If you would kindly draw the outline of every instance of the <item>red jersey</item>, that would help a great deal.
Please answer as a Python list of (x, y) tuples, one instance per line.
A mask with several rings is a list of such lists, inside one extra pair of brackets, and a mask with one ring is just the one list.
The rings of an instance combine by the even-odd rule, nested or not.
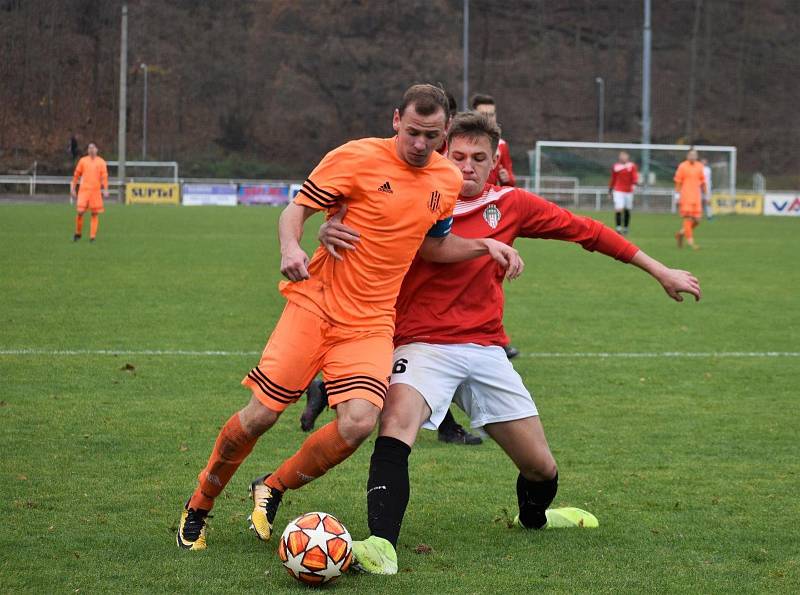
[[(458, 263), (439, 264), (426, 261), (417, 255), (403, 282), (396, 304), (395, 345), (422, 342), (441, 344), (475, 343), (481, 345), (506, 345), (509, 341), (502, 324), (504, 301), (503, 283), (504, 272), (489, 255)], [(519, 188), (500, 187), (487, 185), (482, 194), (470, 199), (459, 197), (454, 211), (453, 234), (467, 238), (489, 237), (511, 245), (517, 237), (556, 239), (579, 243), (587, 250), (600, 252), (628, 263), (639, 249), (599, 221), (575, 215), (542, 198)]]
[(609, 190), (615, 190), (619, 192), (624, 192), (628, 193), (633, 192), (633, 187), (638, 181), (638, 170), (635, 163), (630, 161), (626, 163), (618, 162), (613, 165), (611, 172), (611, 177), (609, 183)]
[[(511, 161), (509, 146), (507, 142), (501, 138), (499, 142), (498, 149), (499, 158), (496, 166), (490, 173), (487, 182), (488, 184), (511, 187), (515, 186), (515, 178), (513, 172), (512, 159)], [(505, 168), (509, 177), (508, 181), (504, 183), (500, 181), (499, 170), (501, 167)]]

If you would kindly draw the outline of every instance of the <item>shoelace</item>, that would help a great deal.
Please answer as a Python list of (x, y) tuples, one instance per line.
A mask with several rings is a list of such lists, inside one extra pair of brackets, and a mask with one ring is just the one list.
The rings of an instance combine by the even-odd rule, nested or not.
[(213, 517), (204, 511), (192, 509), (188, 509), (188, 513), (184, 525), (183, 536), (190, 541), (194, 541), (198, 539), (205, 523), (205, 520)]
[(282, 492), (268, 487), (270, 496), (262, 499), (259, 503), (264, 509), (270, 522), (274, 519), (278, 506), (282, 498)]

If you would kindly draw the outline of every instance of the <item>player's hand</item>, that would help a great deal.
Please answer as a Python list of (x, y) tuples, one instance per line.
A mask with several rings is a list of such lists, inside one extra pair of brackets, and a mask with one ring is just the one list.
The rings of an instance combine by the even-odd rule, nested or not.
[(677, 302), (682, 302), (683, 298), (682, 293), (692, 294), (697, 302), (701, 299), (701, 290), (698, 279), (689, 272), (676, 269), (665, 268), (663, 272), (659, 274), (657, 278), (668, 295)]
[(280, 270), (283, 275), (291, 281), (302, 281), (310, 278), (307, 267), (309, 260), (307, 255), (298, 244), (296, 244), (282, 252)]
[(109, 197), (109, 193), (107, 189), (102, 191), (103, 196), (106, 201)]
[(327, 221), (320, 228), (318, 234), (318, 238), (323, 247), (337, 260), (342, 260), (343, 257), (336, 251), (336, 247), (346, 250), (356, 250), (355, 244), (360, 241), (360, 235), (358, 231), (346, 225), (342, 222), (347, 210), (347, 205), (343, 204), (339, 210)]
[(513, 280), (520, 276), (524, 269), (524, 263), (517, 250), (512, 247), (493, 239), (486, 239), (486, 245), (489, 254), (505, 271), (505, 277), (509, 280)]
[(504, 167), (500, 166), (498, 170), (498, 176), (501, 182), (504, 184), (508, 183), (510, 179), (508, 172)]

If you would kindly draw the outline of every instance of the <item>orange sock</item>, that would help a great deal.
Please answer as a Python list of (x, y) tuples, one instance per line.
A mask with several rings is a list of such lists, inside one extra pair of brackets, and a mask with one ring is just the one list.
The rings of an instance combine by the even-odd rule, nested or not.
[(93, 239), (97, 236), (96, 235), (99, 223), (99, 216), (96, 212), (91, 214), (90, 229), (90, 238)]
[(684, 218), (683, 223), (683, 234), (689, 244), (693, 243), (693, 231), (694, 227), (693, 222), (691, 218)]
[(83, 222), (83, 213), (77, 215), (76, 220), (76, 227), (75, 232), (78, 236), (82, 234)]
[(338, 432), (338, 421), (334, 420), (313, 433), (304, 442), (299, 450), (291, 457), (283, 462), (279, 468), (267, 478), (266, 483), (269, 487), (284, 491), (288, 489), (297, 489), (324, 474), (329, 470), (349, 457), (358, 447), (348, 445)]
[(209, 510), (213, 507), (214, 500), (222, 491), (242, 462), (251, 452), (257, 440), (246, 433), (242, 426), (237, 411), (226, 423), (218, 436), (213, 450), (207, 465), (198, 476), (199, 485), (192, 496), (189, 503), (190, 508)]

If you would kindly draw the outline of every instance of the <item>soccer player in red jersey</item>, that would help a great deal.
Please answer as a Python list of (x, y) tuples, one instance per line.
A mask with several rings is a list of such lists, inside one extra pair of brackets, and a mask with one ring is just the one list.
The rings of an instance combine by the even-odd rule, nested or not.
[[(482, 258), (445, 267), (416, 258), (405, 278), (398, 298), (393, 371), (370, 466), (367, 493), (368, 522), (371, 535), (366, 540), (354, 542), (353, 550), (358, 566), (377, 575), (397, 573), (396, 547), (409, 496), (408, 458), (420, 427), (435, 428), (449, 406), (454, 394), (475, 428), (482, 428), (501, 446), (519, 470), (516, 488), (519, 510), (515, 523), (523, 528), (597, 527), (598, 521), (591, 513), (575, 508), (549, 508), (557, 492), (558, 471), (535, 406), (527, 389), (500, 347), (507, 340), (502, 323), (504, 297), (501, 273), (490, 259)], [(524, 190), (486, 184), (499, 138), (499, 128), (485, 117), (475, 112), (456, 116), (448, 132), (449, 159), (462, 171), (464, 181), (454, 212), (454, 230), (466, 237), (488, 236), (510, 245), (519, 237), (565, 240), (639, 267), (654, 277), (673, 300), (683, 301), (682, 292), (701, 298), (699, 283), (690, 273), (666, 267), (596, 220), (578, 216)], [(353, 242), (357, 234), (333, 217), (321, 230), (322, 245), (360, 250)]]
[[(497, 159), (489, 175), (487, 183), (500, 186), (515, 186), (515, 180), (509, 146), (507, 142), (501, 138), (498, 143), (497, 150)], [(482, 94), (475, 94), (472, 99), (472, 109), (487, 116), (491, 121), (496, 123), (496, 105), (493, 96)]]
[(638, 182), (638, 170), (636, 164), (630, 160), (629, 154), (625, 151), (620, 151), (618, 162), (612, 166), (609, 184), (609, 191), (614, 203), (616, 231), (625, 235), (629, 232), (630, 214), (633, 205), (633, 195), (634, 187)]
[[(191, 550), (206, 549), (206, 521), (215, 501), (259, 439), (300, 396), (319, 371), (323, 372), (330, 404), (336, 411), (336, 419), (311, 434), (295, 453), (270, 473), (253, 480), (250, 487), (252, 500), (251, 527), (261, 541), (270, 539), (277, 510), (285, 490), (298, 489), (348, 458), (372, 432), (384, 402), (392, 361), (395, 302), (406, 272), (417, 254), (444, 263), (491, 254), (513, 279), (524, 267), (515, 249), (493, 239), (463, 239), (450, 234), (452, 211), (463, 180), (458, 169), (434, 150), (441, 144), (449, 112), (444, 91), (432, 85), (414, 85), (407, 90), (392, 119), (396, 137), (353, 140), (329, 152), (311, 173), (297, 196), (284, 210), (279, 221), (281, 272), (287, 279), (279, 288), (288, 302), (257, 364), (241, 382), (252, 391), (250, 402), (225, 422), (180, 518), (176, 539), (179, 547)], [(306, 220), (317, 212), (335, 209), (360, 236), (358, 251), (339, 254), (320, 246), (310, 260), (299, 243)]]

